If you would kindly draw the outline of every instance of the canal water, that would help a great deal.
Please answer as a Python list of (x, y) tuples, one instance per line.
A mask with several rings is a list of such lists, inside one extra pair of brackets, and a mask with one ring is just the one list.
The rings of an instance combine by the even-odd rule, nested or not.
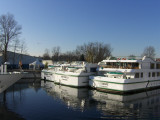
[(44, 81), (28, 83), (16, 83), (6, 90), (5, 94), (3, 93), (0, 94), (0, 120), (41, 120), (93, 120), (116, 119), (156, 119), (160, 119), (160, 89), (129, 95), (120, 95), (101, 92), (93, 90), (86, 88), (78, 88), (80, 89), (60, 85), (56, 85), (52, 82)]

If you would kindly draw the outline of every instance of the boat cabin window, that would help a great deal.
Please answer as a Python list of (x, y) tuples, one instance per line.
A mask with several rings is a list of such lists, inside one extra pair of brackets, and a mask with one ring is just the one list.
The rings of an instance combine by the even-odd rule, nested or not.
[(135, 78), (139, 78), (139, 73), (135, 73)]
[(141, 73), (141, 78), (143, 78), (143, 73)]
[(131, 69), (139, 69), (139, 63), (131, 63), (132, 67)]
[(150, 65), (150, 69), (154, 69), (154, 63), (151, 63)]
[(96, 72), (96, 68), (97, 69), (95, 66), (94, 68), (90, 68), (90, 72)]
[(160, 64), (156, 64), (156, 69), (160, 69)]
[(152, 77), (155, 77), (155, 72), (152, 72)]
[(149, 77), (151, 77), (151, 73), (149, 71), (148, 76)]
[(157, 77), (159, 77), (160, 76), (160, 72), (157, 72)]
[(139, 63), (123, 62), (107, 62), (105, 66), (103, 67), (110, 68), (114, 68), (127, 69), (139, 69)]

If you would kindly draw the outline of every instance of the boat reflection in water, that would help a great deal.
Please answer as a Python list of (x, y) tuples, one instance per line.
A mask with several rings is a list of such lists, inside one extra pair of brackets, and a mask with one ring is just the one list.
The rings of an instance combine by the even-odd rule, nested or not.
[(114, 94), (102, 92), (96, 90), (92, 90), (85, 88), (74, 88), (66, 86), (56, 85), (52, 82), (46, 82), (43, 87), (47, 92), (50, 95), (55, 99), (55, 98), (60, 100), (67, 105), (68, 108), (79, 110), (83, 111), (89, 108), (91, 109), (95, 108), (101, 113), (101, 117), (99, 118), (113, 119), (117, 118), (126, 119), (139, 119), (160, 118), (159, 112), (160, 110), (160, 89), (138, 93), (137, 94), (123, 95)]
[(59, 85), (55, 84), (52, 82), (46, 82), (43, 87), (44, 87), (47, 92), (51, 97), (52, 95), (54, 99), (56, 99), (60, 100), (67, 105), (68, 108), (76, 109), (76, 110), (78, 109), (82, 111), (83, 111), (85, 106), (87, 106), (86, 103), (87, 99), (88, 101), (89, 93), (89, 89), (87, 88), (77, 88), (66, 86)]
[(130, 119), (128, 118), (137, 119), (143, 119), (148, 118), (146, 119), (152, 118), (152, 119), (156, 118), (160, 118), (159, 112), (160, 108), (160, 89), (155, 89), (157, 90), (148, 91), (135, 94), (127, 95), (122, 95), (112, 94), (103, 92), (95, 91), (97, 90), (90, 91), (90, 95), (92, 99), (98, 103), (97, 105), (97, 109), (102, 110), (103, 116), (104, 118), (108, 118), (108, 115), (112, 115), (115, 119), (115, 114), (117, 117), (121, 117), (123, 119)]

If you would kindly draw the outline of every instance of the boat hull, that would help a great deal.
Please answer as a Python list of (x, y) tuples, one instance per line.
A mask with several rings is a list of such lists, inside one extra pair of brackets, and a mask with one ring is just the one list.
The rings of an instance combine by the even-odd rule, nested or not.
[(90, 87), (103, 91), (119, 93), (131, 93), (139, 91), (142, 91), (148, 89), (160, 87), (160, 79), (154, 80), (147, 80), (141, 79), (137, 80), (131, 79), (122, 79), (112, 78), (102, 77), (94, 76), (90, 76), (89, 85)]
[(44, 76), (45, 72), (43, 71), (41, 71), (41, 79), (44, 79)]
[(74, 87), (85, 87), (89, 86), (89, 75), (92, 75), (88, 73), (81, 74), (79, 73), (73, 73), (75, 74), (71, 73), (72, 74), (66, 73), (55, 73), (55, 82), (56, 84), (60, 84)]
[(54, 77), (55, 79), (54, 72), (51, 72), (43, 71), (41, 73), (41, 79), (50, 81), (54, 82)]

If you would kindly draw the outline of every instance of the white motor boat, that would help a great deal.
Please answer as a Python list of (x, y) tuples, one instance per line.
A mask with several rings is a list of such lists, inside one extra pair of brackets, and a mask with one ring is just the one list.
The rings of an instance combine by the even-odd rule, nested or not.
[(100, 62), (99, 65), (100, 66), (98, 69), (98, 75), (94, 76), (90, 76), (90, 78), (89, 85), (92, 87), (100, 90), (113, 92), (126, 93), (139, 91), (151, 88), (160, 87), (160, 63), (159, 59), (154, 60), (150, 58), (144, 56), (142, 59), (133, 59), (121, 58), (113, 59), (109, 58)]

